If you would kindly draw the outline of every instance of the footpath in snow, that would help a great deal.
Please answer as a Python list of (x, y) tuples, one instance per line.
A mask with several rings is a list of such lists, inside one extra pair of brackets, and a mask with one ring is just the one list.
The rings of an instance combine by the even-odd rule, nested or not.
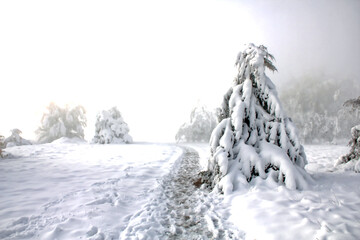
[(206, 190), (199, 189), (195, 186), (200, 170), (198, 153), (190, 148), (184, 148), (184, 154), (173, 167), (172, 172), (163, 178), (160, 188), (158, 189), (154, 199), (131, 218), (129, 224), (125, 230), (121, 235), (121, 239), (181, 239), (185, 240), (196, 239), (241, 239), (243, 234), (230, 225), (223, 217), (218, 215), (217, 208), (222, 206), (220, 196), (211, 194)]

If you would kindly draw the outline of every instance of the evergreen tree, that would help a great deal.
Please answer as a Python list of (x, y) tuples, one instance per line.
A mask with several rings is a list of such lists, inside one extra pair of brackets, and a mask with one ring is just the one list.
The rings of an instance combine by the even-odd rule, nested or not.
[(36, 130), (38, 142), (43, 143), (51, 142), (62, 137), (66, 137), (70, 138), (77, 137), (84, 140), (84, 128), (86, 125), (86, 113), (85, 108), (79, 105), (74, 107), (65, 106), (67, 107), (62, 108), (51, 102), (47, 108), (48, 112), (43, 114), (41, 121), (41, 126)]
[(104, 144), (117, 143), (133, 143), (132, 137), (128, 134), (129, 130), (128, 125), (124, 121), (119, 110), (115, 107), (114, 107), (107, 111), (103, 111), (97, 115), (97, 120), (95, 126), (95, 135), (92, 141), (94, 143)]
[(307, 162), (303, 148), (298, 139), (296, 130), (292, 122), (285, 114), (280, 104), (274, 84), (265, 74), (265, 66), (274, 72), (276, 69), (272, 62), (274, 58), (268, 52), (266, 47), (249, 44), (244, 51), (239, 53), (236, 63), (238, 74), (232, 86), (225, 95), (220, 112), (220, 122), (214, 130), (210, 140), (211, 154), (208, 164), (208, 170), (202, 173), (202, 181), (224, 193), (229, 193), (240, 184), (258, 177), (265, 179), (270, 178), (279, 183), (283, 182), (290, 189), (302, 189), (306, 187), (309, 176), (304, 169)]
[(217, 124), (215, 114), (207, 109), (205, 106), (196, 106), (192, 111), (190, 115), (190, 122), (184, 123), (179, 129), (175, 137), (177, 142), (208, 142), (210, 138), (211, 133)]

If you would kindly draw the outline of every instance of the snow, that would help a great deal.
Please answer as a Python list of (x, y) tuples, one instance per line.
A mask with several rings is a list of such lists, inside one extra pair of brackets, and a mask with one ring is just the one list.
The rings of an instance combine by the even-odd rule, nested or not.
[(175, 146), (146, 144), (116, 145), (106, 145), (88, 144), (80, 140), (63, 138), (49, 144), (15, 147), (8, 148), (4, 150), (12, 157), (0, 160), (0, 239), (74, 239), (86, 236), (99, 239), (103, 237), (107, 239), (118, 238), (120, 233), (126, 226), (129, 216), (140, 208), (149, 200), (151, 193), (158, 185), (158, 181), (169, 172), (172, 165), (182, 154), (182, 149)]
[(246, 239), (293, 239), (296, 235), (296, 239), (360, 239), (360, 186), (357, 184), (360, 180), (360, 174), (335, 168), (334, 164), (339, 155), (347, 152), (349, 148), (342, 146), (333, 146), (313, 145), (304, 147), (309, 161), (306, 169), (314, 180), (313, 185), (309, 188), (303, 191), (291, 190), (283, 186), (279, 186), (275, 184), (269, 178), (265, 180), (259, 180), (247, 189), (239, 190), (230, 195), (225, 197), (225, 201), (228, 207), (224, 210), (231, 213), (230, 219), (238, 228), (246, 233)]
[[(277, 183), (271, 176), (265, 179), (257, 178), (249, 184), (245, 184), (226, 195), (211, 193), (203, 189), (197, 189), (182, 181), (187, 178), (196, 179), (195, 172), (206, 168), (207, 160), (210, 147), (205, 144), (172, 145), (162, 144), (138, 143), (122, 145), (114, 144), (90, 144), (80, 139), (61, 138), (51, 144), (16, 146), (4, 149), (9, 156), (0, 160), (0, 239), (202, 239), (185, 232), (189, 229), (207, 239), (295, 239), (360, 239), (360, 174), (334, 165), (338, 157), (348, 152), (348, 147), (336, 145), (304, 145), (308, 163), (305, 168), (313, 180), (306, 190), (292, 190)], [(199, 155), (200, 166), (195, 168), (195, 163), (181, 161), (189, 153), (194, 161), (196, 151)], [(180, 195), (175, 192), (177, 188), (181, 188)], [(179, 172), (186, 175), (184, 179), (180, 177)], [(176, 207), (172, 211), (169, 206)]]

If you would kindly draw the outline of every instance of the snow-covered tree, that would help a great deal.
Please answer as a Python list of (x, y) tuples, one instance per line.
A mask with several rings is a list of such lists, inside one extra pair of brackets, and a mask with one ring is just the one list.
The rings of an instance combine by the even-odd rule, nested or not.
[[(349, 142), (350, 149), (350, 153), (340, 157), (337, 162), (336, 165), (347, 163), (352, 161), (354, 166), (354, 170), (357, 172), (360, 172), (360, 125), (355, 125), (351, 130), (351, 139)], [(360, 106), (360, 96), (356, 99), (351, 99), (345, 102), (344, 105), (346, 108), (350, 108), (351, 112), (355, 113), (356, 117), (359, 118)]]
[(356, 99), (351, 99), (347, 100), (344, 104), (344, 107), (348, 108), (350, 112), (354, 114), (357, 119), (359, 119), (360, 115), (360, 96)]
[(82, 139), (84, 139), (84, 128), (86, 125), (86, 112), (84, 108), (80, 105), (73, 107), (68, 106), (68, 105), (64, 108), (62, 108), (51, 102), (47, 108), (48, 112), (44, 113), (41, 122), (41, 126), (36, 130), (38, 142), (42, 143), (51, 142), (62, 137), (74, 138), (75, 137)]
[(12, 129), (11, 131), (12, 135), (7, 138), (6, 138), (4, 142), (6, 147), (15, 146), (27, 145), (31, 145), (32, 144), (31, 141), (25, 139), (20, 136), (20, 134), (23, 132), (18, 129)]
[(98, 114), (95, 126), (95, 135), (92, 141), (93, 143), (106, 144), (115, 143), (113, 144), (120, 143), (132, 143), (132, 138), (129, 134), (129, 127), (124, 121), (119, 110), (115, 107), (114, 107), (107, 111), (105, 110)]
[(304, 150), (298, 139), (295, 127), (291, 121), (285, 114), (278, 99), (275, 86), (265, 73), (265, 66), (274, 72), (276, 69), (272, 62), (274, 57), (269, 54), (266, 47), (249, 44), (244, 50), (238, 54), (236, 65), (238, 69), (238, 74), (232, 86), (225, 95), (220, 113), (220, 122), (214, 130), (210, 139), (211, 155), (208, 162), (208, 170), (202, 173), (202, 181), (221, 192), (226, 194), (231, 192), (241, 184), (249, 182), (258, 177), (265, 179), (270, 178), (279, 183), (284, 183), (289, 189), (302, 189), (306, 187), (310, 178), (304, 169), (307, 162)]
[(196, 106), (192, 111), (190, 115), (190, 122), (184, 123), (179, 129), (175, 137), (177, 142), (208, 142), (210, 138), (211, 134), (217, 123), (215, 114), (209, 110), (204, 106)]

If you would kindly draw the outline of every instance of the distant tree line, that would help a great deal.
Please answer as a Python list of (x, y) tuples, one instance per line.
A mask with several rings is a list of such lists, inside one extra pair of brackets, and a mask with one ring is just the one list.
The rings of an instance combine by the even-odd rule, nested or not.
[(346, 141), (350, 136), (350, 129), (359, 122), (359, 113), (355, 111), (348, 111), (343, 105), (349, 98), (357, 96), (360, 91), (360, 85), (356, 80), (342, 79), (331, 79), (319, 74), (304, 76), (298, 80), (294, 80), (289, 87), (280, 91), (280, 97), (287, 114), (292, 120), (298, 128), (299, 136), (302, 142), (309, 144), (314, 143), (334, 143)]

